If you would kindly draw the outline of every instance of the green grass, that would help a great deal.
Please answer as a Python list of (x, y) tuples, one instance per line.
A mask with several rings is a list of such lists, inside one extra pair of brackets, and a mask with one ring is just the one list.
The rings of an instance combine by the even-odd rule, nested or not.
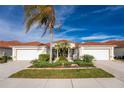
[(58, 70), (47, 70), (43, 69), (45, 70), (41, 69), (26, 69), (16, 73), (10, 76), (12, 78), (107, 78), (114, 77), (114, 76), (108, 73), (101, 69), (95, 68), (91, 68), (93, 69), (74, 69)]

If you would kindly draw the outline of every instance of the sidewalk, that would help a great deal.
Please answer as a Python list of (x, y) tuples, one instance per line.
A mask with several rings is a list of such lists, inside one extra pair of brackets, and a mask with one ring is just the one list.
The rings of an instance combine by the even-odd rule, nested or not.
[(7, 78), (9, 79), (4, 79), (2, 80), (1, 78), (0, 83), (0, 88), (124, 88), (124, 82), (121, 81), (115, 78), (98, 78), (82, 79), (23, 79), (11, 78)]

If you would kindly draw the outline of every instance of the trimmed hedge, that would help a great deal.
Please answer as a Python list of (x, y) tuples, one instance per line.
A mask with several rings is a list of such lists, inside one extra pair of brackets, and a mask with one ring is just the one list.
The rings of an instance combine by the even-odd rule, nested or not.
[(49, 54), (40, 54), (39, 56), (39, 60), (42, 61), (49, 61), (49, 56), (50, 58)]
[(83, 67), (94, 67), (93, 63), (91, 62), (83, 62), (82, 60), (78, 61), (80, 60), (76, 61), (73, 62), (76, 64), (78, 64), (78, 66)]
[(82, 61), (88, 63), (93, 61), (94, 57), (90, 55), (85, 55), (83, 56), (82, 57)]
[(9, 60), (12, 60), (12, 57), (6, 56), (2, 56), (0, 59), (0, 63), (5, 63)]
[(58, 62), (67, 62), (69, 61), (65, 58), (67, 57), (62, 56), (61, 55), (57, 61)]
[(47, 67), (54, 67), (61, 66), (61, 63), (59, 62), (51, 63), (43, 61), (38, 61), (40, 62), (36, 61), (38, 62), (34, 61), (33, 64), (32, 68), (33, 67), (39, 67), (37, 68)]

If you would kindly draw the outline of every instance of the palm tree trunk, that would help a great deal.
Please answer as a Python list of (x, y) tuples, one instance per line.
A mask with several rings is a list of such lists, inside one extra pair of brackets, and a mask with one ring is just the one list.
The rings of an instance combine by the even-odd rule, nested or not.
[(52, 28), (50, 28), (50, 58), (49, 62), (52, 63), (52, 48), (53, 36)]

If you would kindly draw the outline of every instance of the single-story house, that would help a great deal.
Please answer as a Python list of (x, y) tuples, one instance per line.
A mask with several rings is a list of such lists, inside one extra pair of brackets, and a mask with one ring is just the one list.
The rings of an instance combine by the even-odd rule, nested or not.
[(107, 41), (104, 43), (109, 44), (113, 44), (117, 46), (114, 48), (114, 57), (118, 58), (122, 58), (123, 57), (124, 59), (124, 40), (110, 40), (112, 41)]

